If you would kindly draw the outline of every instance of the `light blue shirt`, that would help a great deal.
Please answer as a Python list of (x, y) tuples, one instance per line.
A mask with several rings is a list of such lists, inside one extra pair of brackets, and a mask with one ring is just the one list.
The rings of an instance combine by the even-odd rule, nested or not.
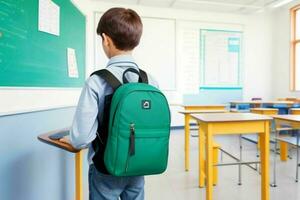
[[(87, 79), (83, 88), (81, 94), (77, 107), (74, 118), (72, 126), (70, 130), (70, 137), (71, 143), (74, 148), (78, 149), (89, 148), (88, 157), (89, 164), (92, 164), (92, 159), (94, 155), (94, 151), (91, 144), (94, 139), (95, 139), (99, 121), (103, 118), (104, 102), (105, 96), (110, 94), (114, 91), (112, 89), (103, 79), (96, 75), (93, 75)], [(124, 71), (129, 68), (133, 68), (138, 69), (138, 66), (135, 62), (132, 56), (128, 55), (120, 55), (111, 58), (108, 63), (106, 69), (113, 73), (119, 80), (122, 84), (122, 76)], [(126, 78), (131, 82), (137, 82), (139, 77), (135, 74), (130, 72), (126, 74)], [(158, 87), (157, 83), (147, 72), (149, 84)]]

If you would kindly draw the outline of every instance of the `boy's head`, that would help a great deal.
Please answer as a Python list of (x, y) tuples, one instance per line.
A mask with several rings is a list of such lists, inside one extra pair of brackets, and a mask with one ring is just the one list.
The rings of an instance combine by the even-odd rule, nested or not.
[(111, 8), (103, 14), (98, 24), (97, 30), (97, 34), (102, 37), (102, 42), (103, 48), (106, 54), (109, 58), (116, 55), (132, 51), (139, 43), (142, 33), (143, 26), (140, 18), (138, 14), (134, 11), (130, 9), (120, 8)]

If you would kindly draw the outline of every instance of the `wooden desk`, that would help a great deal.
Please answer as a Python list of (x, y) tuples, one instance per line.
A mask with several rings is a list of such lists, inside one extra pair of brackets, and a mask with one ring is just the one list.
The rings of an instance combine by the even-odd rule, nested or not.
[(297, 128), (300, 124), (300, 115), (273, 115), (272, 117), (276, 120), (278, 121), (287, 122), (291, 124), (296, 126)]
[(270, 200), (269, 187), (269, 142), (270, 122), (272, 119), (271, 117), (249, 113), (220, 113), (216, 114), (211, 113), (209, 114), (193, 114), (191, 115), (193, 119), (197, 120), (199, 127), (199, 186), (204, 184), (204, 179), (203, 175), (201, 171), (201, 164), (203, 163), (204, 155), (204, 147), (205, 145), (206, 165), (206, 200), (213, 200), (213, 179), (212, 175), (213, 171), (213, 163), (212, 146), (213, 136), (217, 134), (246, 134), (255, 132), (260, 134), (261, 144), (261, 157), (260, 155), (261, 163), (261, 200)]
[[(287, 143), (283, 141), (279, 141), (280, 151), (280, 157), (281, 161), (287, 161), (288, 159), (288, 143)], [(299, 115), (300, 113), (300, 109), (298, 108), (291, 108), (290, 110), (290, 114), (295, 115)], [(280, 123), (279, 122), (280, 120), (277, 120), (276, 127), (277, 131), (279, 129), (281, 129)], [(282, 123), (284, 123), (285, 120), (281, 120)], [(284, 115), (282, 116), (286, 116), (288, 115)]]
[(185, 137), (185, 147), (184, 145), (185, 151), (185, 171), (189, 171), (190, 165), (190, 126), (191, 114), (208, 113), (219, 113), (228, 112), (224, 109), (220, 109), (222, 110), (194, 110), (180, 111), (179, 113), (183, 114), (184, 116), (185, 125), (184, 123)]
[(283, 100), (292, 101), (297, 101), (297, 98), (295, 97), (288, 97)]
[(222, 104), (209, 104), (211, 105), (207, 104), (209, 105), (180, 105), (186, 110), (226, 110), (226, 105)]
[[(294, 129), (300, 129), (300, 115), (273, 115), (275, 116), (271, 116), (275, 119), (276, 128), (278, 125), (279, 127), (281, 123), (288, 124)], [(298, 157), (299, 152), (299, 148), (297, 145), (297, 157), (296, 174), (296, 182), (298, 182), (298, 171), (299, 155)], [(274, 161), (274, 181), (273, 185), (276, 186), (276, 174), (275, 170), (276, 166), (276, 164)], [(297, 132), (297, 134), (297, 139), (299, 136)], [(284, 150), (287, 151), (287, 148)], [(274, 156), (274, 160), (275, 162), (275, 158)], [(275, 147), (276, 149), (276, 144)], [(282, 149), (281, 152), (283, 151)], [(283, 160), (282, 158), (280, 159)], [(282, 157), (282, 155), (280, 156)], [(284, 156), (286, 156), (285, 154)], [(276, 154), (275, 155), (276, 157)]]
[(286, 105), (288, 109), (289, 108), (290, 108), (296, 103), (293, 101), (266, 101), (262, 103), (265, 105), (269, 105), (273, 107), (275, 105)]
[[(278, 109), (272, 108), (253, 108), (250, 110), (251, 112), (252, 113), (271, 116), (273, 115), (277, 115), (278, 113)], [(258, 136), (257, 145), (258, 150), (260, 147), (260, 137)]]
[(293, 128), (288, 128), (285, 130), (300, 129), (300, 115), (273, 115), (271, 116), (275, 119), (276, 127), (280, 127), (281, 124), (283, 124), (291, 126)]
[(47, 144), (63, 149), (69, 152), (75, 153), (75, 192), (76, 190), (75, 199), (78, 200), (83, 200), (83, 191), (82, 178), (83, 172), (82, 174), (83, 169), (82, 168), (83, 152), (82, 150), (78, 150), (73, 148), (70, 144), (63, 142), (58, 141), (60, 140), (53, 140), (49, 138), (50, 135), (63, 131), (67, 131), (68, 129), (67, 127), (66, 129), (58, 130), (46, 133), (38, 136), (38, 140)]
[(300, 108), (291, 108), (290, 110), (290, 114), (299, 115), (300, 115)]
[(250, 109), (251, 113), (266, 115), (277, 115), (278, 111), (278, 109), (274, 108), (254, 108)]
[(294, 101), (263, 101), (264, 104), (284, 104), (291, 105), (295, 103)]

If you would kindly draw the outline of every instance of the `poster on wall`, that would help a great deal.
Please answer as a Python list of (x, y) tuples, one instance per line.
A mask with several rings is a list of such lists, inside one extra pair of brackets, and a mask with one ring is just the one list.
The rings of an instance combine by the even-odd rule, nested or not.
[(241, 76), (242, 64), (242, 32), (238, 31), (222, 30), (205, 29), (201, 29), (200, 32), (200, 88), (238, 88), (242, 87), (242, 80)]

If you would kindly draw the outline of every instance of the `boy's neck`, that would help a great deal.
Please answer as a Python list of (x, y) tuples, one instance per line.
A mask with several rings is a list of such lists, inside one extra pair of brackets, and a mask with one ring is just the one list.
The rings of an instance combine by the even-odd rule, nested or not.
[(132, 51), (124, 51), (118, 50), (116, 51), (111, 53), (110, 57), (109, 58), (109, 59), (116, 56), (126, 55), (130, 55), (131, 56), (132, 55)]

